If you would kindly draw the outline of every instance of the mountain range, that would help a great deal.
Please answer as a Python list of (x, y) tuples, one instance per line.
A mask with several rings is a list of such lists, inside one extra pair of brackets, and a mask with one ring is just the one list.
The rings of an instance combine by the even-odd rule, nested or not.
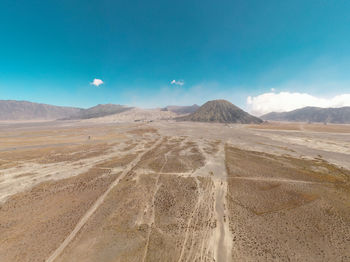
[(303, 107), (305, 108), (297, 109), (292, 111), (279, 113), (277, 112), (271, 112), (260, 117), (264, 120), (276, 121), (280, 121), (303, 122), (313, 122), (332, 123), (343, 124), (350, 123), (350, 107), (332, 108), (308, 107)]
[[(157, 110), (164, 111), (168, 111), (174, 113), (179, 116), (175, 120), (182, 121), (217, 122), (222, 123), (240, 123), (244, 124), (251, 123), (260, 123), (264, 120), (275, 121), (308, 122), (320, 122), (325, 123), (350, 124), (350, 107), (332, 108), (307, 107), (287, 112), (272, 112), (264, 115), (259, 118), (251, 115), (226, 100), (215, 100), (207, 102), (200, 107), (195, 104), (191, 106), (182, 106), (170, 105)], [(102, 104), (86, 109), (74, 107), (55, 106), (46, 104), (12, 100), (0, 100), (0, 121), (19, 121), (42, 120), (72, 120), (96, 118), (123, 113), (135, 108), (122, 105), (110, 104)]]
[[(0, 100), (0, 121), (19, 121), (42, 120), (72, 120), (96, 118), (123, 113), (136, 108), (122, 105), (112, 104), (100, 104), (86, 109), (73, 107), (57, 106), (26, 101), (6, 100)], [(194, 112), (200, 107), (197, 105), (190, 106), (168, 106), (160, 110), (172, 112), (178, 115), (182, 115)]]
[(4, 100), (0, 100), (0, 120), (50, 120), (70, 117), (79, 113), (83, 109), (72, 107), (67, 107), (55, 106), (46, 104), (36, 103), (26, 101)]

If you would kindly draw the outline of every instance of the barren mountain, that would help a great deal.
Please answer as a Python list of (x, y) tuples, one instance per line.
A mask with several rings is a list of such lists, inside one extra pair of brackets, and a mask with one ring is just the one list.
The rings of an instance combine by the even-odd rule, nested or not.
[(212, 100), (214, 101), (209, 101), (203, 105), (195, 112), (187, 116), (182, 117), (177, 119), (185, 121), (210, 122), (231, 123), (240, 123), (244, 124), (251, 123), (261, 123), (262, 120), (249, 114), (228, 101), (224, 100)]
[(158, 108), (154, 109), (153, 109), (132, 108), (132, 109), (124, 111), (123, 112), (114, 114), (103, 117), (86, 120), (84, 121), (93, 122), (107, 123), (114, 122), (138, 122), (151, 121), (165, 119), (172, 119), (177, 116), (177, 114), (173, 112), (169, 111), (165, 111)]
[(110, 104), (99, 104), (99, 105), (86, 109), (81, 109), (78, 114), (72, 116), (70, 119), (86, 119), (102, 117), (109, 115), (111, 115), (121, 113), (129, 110), (133, 108), (132, 107), (122, 106), (124, 105)]
[(78, 108), (68, 107), (56, 106), (25, 101), (5, 100), (0, 100), (0, 120), (51, 120), (68, 117), (76, 114), (82, 110)]
[(279, 113), (275, 112), (269, 113), (260, 117), (265, 120), (280, 121), (308, 122), (312, 122), (337, 123), (339, 124), (344, 123), (350, 123), (350, 107), (332, 108), (307, 107), (306, 107), (305, 108), (297, 109), (292, 111)]

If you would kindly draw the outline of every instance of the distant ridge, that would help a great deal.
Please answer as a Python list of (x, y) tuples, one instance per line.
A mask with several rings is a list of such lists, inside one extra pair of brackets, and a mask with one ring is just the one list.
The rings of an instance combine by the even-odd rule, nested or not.
[(175, 113), (179, 115), (185, 114), (189, 114), (194, 112), (200, 107), (196, 104), (195, 104), (191, 106), (181, 106), (169, 105), (162, 109), (165, 111), (170, 111)]
[(263, 122), (262, 120), (249, 114), (228, 101), (224, 100), (213, 100), (207, 102), (203, 105), (200, 108), (190, 115), (178, 118), (178, 120), (187, 121), (209, 122), (230, 123), (239, 123), (243, 124), (254, 123), (259, 123)]
[(45, 104), (26, 101), (6, 100), (0, 100), (0, 121), (19, 121), (42, 120), (67, 120), (84, 119), (95, 118), (121, 113), (134, 108), (121, 105), (109, 104), (100, 104), (96, 106), (86, 109), (71, 107), (57, 106)]
[(350, 107), (332, 108), (307, 107), (306, 107), (305, 108), (297, 109), (292, 111), (279, 113), (275, 112), (269, 113), (260, 117), (264, 120), (277, 121), (304, 122), (316, 122), (329, 123), (346, 124), (350, 124)]
[(99, 104), (99, 105), (86, 109), (81, 109), (78, 113), (73, 115), (68, 118), (71, 119), (86, 119), (102, 117), (110, 115), (117, 114), (124, 112), (133, 108), (134, 107), (129, 107), (121, 105), (113, 104)]
[(65, 118), (77, 114), (81, 110), (80, 108), (56, 106), (39, 103), (35, 103), (26, 101), (4, 100), (0, 100), (0, 120), (13, 121), (19, 120), (23, 121), (34, 120), (53, 120), (61, 118)]

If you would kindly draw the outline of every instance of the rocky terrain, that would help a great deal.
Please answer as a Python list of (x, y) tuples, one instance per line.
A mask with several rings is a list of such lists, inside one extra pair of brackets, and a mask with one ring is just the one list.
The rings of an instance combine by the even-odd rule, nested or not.
[(179, 120), (184, 121), (208, 122), (231, 123), (239, 123), (243, 124), (254, 123), (261, 123), (262, 120), (249, 114), (241, 109), (237, 107), (228, 101), (224, 100), (212, 100), (214, 101), (209, 101), (203, 105), (193, 113), (189, 115), (179, 118)]
[(305, 108), (297, 109), (292, 111), (279, 113), (275, 112), (269, 113), (260, 117), (264, 120), (281, 121), (307, 122), (335, 123), (342, 124), (350, 124), (350, 107), (332, 108), (307, 107), (306, 107)]

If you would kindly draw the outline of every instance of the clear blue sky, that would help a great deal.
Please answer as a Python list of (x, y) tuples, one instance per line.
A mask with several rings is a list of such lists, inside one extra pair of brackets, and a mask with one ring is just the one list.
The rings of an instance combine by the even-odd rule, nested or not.
[[(236, 104), (244, 107), (247, 96), (268, 92), (272, 87), (279, 91), (304, 92), (321, 96), (335, 95), (348, 92), (350, 87), (350, 1), (332, 0), (292, 0), (288, 1), (274, 0), (267, 1), (255, 0), (227, 0), (223, 1), (201, 0), (156, 1), (152, 0), (104, 1), (60, 0), (54, 1), (0, 0), (0, 99), (28, 100), (53, 104), (87, 107), (100, 103), (136, 104), (147, 107), (171, 104), (200, 104), (210, 99), (225, 98)], [(90, 84), (94, 78), (102, 79), (105, 83), (97, 88)], [(171, 80), (184, 81), (184, 85), (170, 85)]]

